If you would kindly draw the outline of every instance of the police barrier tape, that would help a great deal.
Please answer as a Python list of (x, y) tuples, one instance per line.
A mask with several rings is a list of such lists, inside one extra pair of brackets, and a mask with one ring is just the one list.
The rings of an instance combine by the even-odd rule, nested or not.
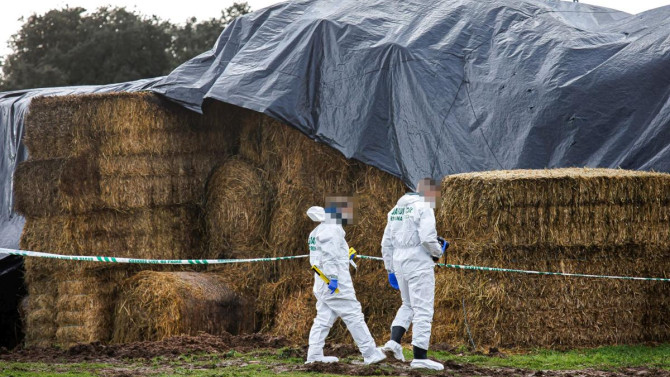
[(175, 260), (141, 259), (117, 257), (95, 256), (72, 256), (30, 251), (0, 248), (0, 254), (4, 253), (12, 255), (55, 259), (62, 260), (111, 263), (142, 264), (184, 265), (197, 265), (220, 264), (245, 263), (254, 262), (263, 262), (307, 258), (308, 255), (287, 256), (279, 257), (256, 258), (246, 259), (197, 259)]
[[(656, 281), (670, 282), (670, 278), (658, 278), (638, 277), (620, 276), (598, 275), (573, 273), (547, 272), (528, 270), (513, 269), (490, 267), (486, 267), (466, 265), (460, 265), (436, 263), (436, 266), (450, 268), (466, 270), (488, 271), (495, 272), (505, 272), (529, 274), (540, 275), (547, 275), (560, 276), (575, 277), (598, 278), (629, 280)], [(383, 260), (381, 257), (363, 256), (358, 257), (362, 259)]]
[[(310, 255), (303, 255), (276, 257), (241, 259), (198, 259), (176, 260), (138, 259), (117, 257), (95, 256), (72, 256), (30, 251), (12, 249), (0, 248), (0, 254), (5, 254), (21, 256), (48, 258), (62, 260), (113, 263), (150, 264), (177, 265), (196, 265), (223, 264), (277, 261), (306, 258)], [(573, 273), (551, 272), (476, 266), (436, 263), (436, 266), (456, 269), (467, 270), (497, 272), (506, 272), (539, 275), (557, 276), (612, 279), (629, 280), (670, 282), (670, 278), (620, 276), (598, 275)], [(370, 260), (383, 261), (383, 258), (379, 257), (360, 255), (356, 255), (357, 258)]]

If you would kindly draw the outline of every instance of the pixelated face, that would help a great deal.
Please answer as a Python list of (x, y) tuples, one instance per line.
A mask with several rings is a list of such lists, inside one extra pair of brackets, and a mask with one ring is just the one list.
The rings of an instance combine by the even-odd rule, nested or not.
[(326, 213), (336, 220), (337, 223), (344, 225), (353, 223), (355, 219), (356, 198), (349, 196), (328, 196), (326, 199)]
[(423, 178), (418, 182), (417, 186), (417, 190), (420, 195), (430, 204), (432, 208), (436, 208), (439, 204), (441, 191), (439, 185), (433, 179), (429, 178)]

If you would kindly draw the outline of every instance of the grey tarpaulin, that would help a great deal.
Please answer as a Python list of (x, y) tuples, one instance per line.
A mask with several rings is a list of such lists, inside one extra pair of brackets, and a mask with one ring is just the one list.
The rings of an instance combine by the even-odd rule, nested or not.
[[(198, 112), (204, 99), (211, 98), (259, 111), (291, 124), (309, 136), (334, 147), (350, 158), (355, 158), (399, 176), (410, 186), (420, 177), (496, 169), (591, 166), (670, 171), (670, 6), (635, 15), (572, 2), (507, 0), (305, 0), (282, 3), (239, 18), (225, 29), (213, 49), (189, 61), (150, 87), (154, 91)], [(23, 108), (7, 115), (0, 98), (2, 141), (15, 149), (2, 151), (2, 217), (11, 213), (11, 176), (16, 161), (26, 154), (19, 149)]]
[(670, 171), (670, 6), (635, 15), (573, 2), (502, 0), (306, 0), (283, 3), (239, 19), (226, 28), (213, 49), (182, 65), (152, 89), (196, 111), (207, 97), (259, 111), (289, 123), (311, 137), (335, 147), (345, 155), (383, 169), (402, 178), (410, 186), (424, 175), (437, 178), (453, 173), (498, 169), (591, 166)]
[[(88, 86), (53, 88), (37, 89), (0, 93), (0, 141), (2, 145), (2, 150), (0, 154), (0, 247), (18, 247), (18, 243), (25, 219), (13, 212), (13, 173), (17, 164), (27, 158), (27, 152), (22, 142), (23, 130), (23, 121), (29, 105), (32, 98), (39, 96), (52, 96), (78, 94), (144, 90), (161, 78), (157, 78), (126, 83), (97, 86)], [(6, 257), (4, 254), (0, 254), (0, 258)]]

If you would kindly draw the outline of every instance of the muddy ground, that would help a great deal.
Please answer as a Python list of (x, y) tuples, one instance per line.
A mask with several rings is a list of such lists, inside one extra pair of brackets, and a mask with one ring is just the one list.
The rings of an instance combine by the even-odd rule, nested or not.
[[(350, 361), (331, 364), (316, 363), (308, 365), (267, 360), (263, 355), (273, 354), (285, 358), (305, 358), (306, 347), (293, 347), (283, 338), (257, 334), (236, 336), (229, 335), (215, 336), (203, 334), (198, 336), (181, 336), (154, 342), (140, 342), (118, 345), (105, 345), (97, 343), (76, 345), (67, 349), (49, 348), (18, 349), (11, 351), (0, 349), (0, 361), (23, 362), (43, 362), (48, 364), (61, 365), (76, 363), (104, 363), (112, 366), (98, 370), (96, 374), (109, 377), (138, 376), (154, 374), (162, 369), (167, 372), (176, 366), (186, 366), (197, 369), (208, 369), (242, 367), (252, 364), (263, 364), (274, 373), (293, 372), (302, 372), (325, 373), (358, 376), (422, 376), (421, 372), (409, 369), (409, 363), (386, 361), (377, 366), (364, 366), (360, 360), (357, 349), (352, 345), (329, 345), (324, 353), (342, 358), (355, 358)], [(430, 374), (440, 376), (489, 376), (493, 377), (512, 376), (573, 377), (600, 377), (647, 376), (670, 377), (670, 372), (666, 371), (642, 368), (626, 368), (614, 371), (601, 371), (589, 369), (570, 371), (543, 371), (512, 368), (486, 367), (448, 361), (444, 364), (446, 369), (442, 373)], [(216, 363), (190, 365), (192, 363), (184, 355), (201, 355), (200, 359), (212, 358)], [(494, 349), (491, 356), (501, 356)], [(253, 355), (258, 355), (257, 361)]]

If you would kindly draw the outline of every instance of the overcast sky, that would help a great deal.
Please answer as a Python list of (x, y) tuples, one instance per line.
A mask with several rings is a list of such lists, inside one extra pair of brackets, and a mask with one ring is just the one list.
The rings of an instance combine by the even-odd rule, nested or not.
[[(233, 0), (214, 1), (209, 0), (168, 1), (164, 0), (5, 0), (0, 8), (0, 57), (11, 52), (7, 47), (7, 40), (19, 30), (22, 23), (19, 19), (35, 13), (41, 14), (51, 9), (64, 7), (66, 5), (73, 7), (80, 6), (90, 10), (106, 5), (121, 6), (136, 10), (143, 14), (150, 15), (156, 15), (163, 19), (176, 23), (183, 23), (187, 18), (194, 16), (200, 19), (206, 19), (218, 16), (222, 9), (232, 4)], [(637, 13), (654, 8), (670, 4), (670, 0), (582, 0), (581, 2), (620, 10), (630, 13)], [(254, 11), (280, 1), (274, 0), (247, 0)]]

